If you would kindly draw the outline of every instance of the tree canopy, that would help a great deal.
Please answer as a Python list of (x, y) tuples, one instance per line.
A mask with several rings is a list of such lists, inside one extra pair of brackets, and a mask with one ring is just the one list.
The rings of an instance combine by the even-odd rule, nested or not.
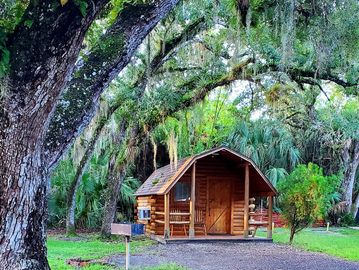
[[(69, 233), (74, 233), (75, 226), (100, 227), (103, 235), (108, 235), (110, 223), (116, 218), (132, 219), (131, 203), (133, 191), (152, 171), (162, 165), (215, 146), (225, 144), (252, 158), (275, 185), (292, 177), (293, 170), (299, 164), (315, 163), (323, 169), (323, 176), (337, 174), (341, 182), (337, 190), (341, 195), (332, 204), (346, 204), (344, 212), (356, 217), (359, 205), (358, 175), (359, 159), (359, 27), (359, 3), (355, 0), (275, 0), (225, 0), (221, 1), (203, 0), (42, 0), (5, 0), (0, 3), (0, 167), (5, 169), (0, 172), (0, 263), (5, 266), (11, 265), (16, 268), (48, 269), (45, 240), (47, 204), (49, 204), (51, 226), (66, 226)], [(115, 212), (121, 208), (121, 216)]]

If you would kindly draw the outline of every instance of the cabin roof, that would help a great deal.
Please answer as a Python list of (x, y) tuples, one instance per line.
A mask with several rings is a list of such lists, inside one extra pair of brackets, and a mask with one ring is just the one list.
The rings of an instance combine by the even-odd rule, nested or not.
[(191, 166), (195, 161), (207, 156), (214, 154), (219, 152), (227, 154), (233, 158), (246, 161), (250, 163), (262, 179), (265, 185), (267, 185), (274, 194), (278, 194), (276, 190), (270, 182), (251, 159), (228, 148), (223, 146), (206, 151), (202, 152), (196, 155), (179, 160), (177, 164), (176, 168), (174, 168), (174, 164), (169, 164), (160, 168), (156, 169), (149, 177), (140, 187), (135, 194), (136, 196), (155, 195), (163, 195), (167, 193), (181, 177)]

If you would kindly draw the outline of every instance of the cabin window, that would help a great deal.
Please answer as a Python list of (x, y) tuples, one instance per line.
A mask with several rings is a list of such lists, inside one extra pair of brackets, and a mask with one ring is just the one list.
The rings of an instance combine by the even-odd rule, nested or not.
[(174, 200), (177, 201), (186, 201), (190, 200), (190, 183), (185, 183), (177, 182), (174, 188)]
[(144, 208), (138, 208), (138, 218), (141, 220), (150, 220), (151, 217), (150, 208), (148, 207)]

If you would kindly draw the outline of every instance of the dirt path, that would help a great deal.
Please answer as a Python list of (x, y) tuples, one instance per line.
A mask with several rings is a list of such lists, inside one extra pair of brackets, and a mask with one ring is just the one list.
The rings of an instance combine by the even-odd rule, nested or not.
[[(283, 269), (297, 270), (295, 269), (328, 270), (359, 270), (359, 262), (350, 262), (332, 257), (324, 254), (308, 252), (302, 251), (285, 245), (281, 245), (270, 243), (219, 243), (215, 244), (211, 243), (197, 244), (176, 244), (151, 246), (140, 255), (135, 255), (131, 256), (131, 264), (134, 269), (142, 269), (147, 266), (154, 266), (165, 263), (176, 263), (190, 269), (199, 270), (230, 270), (234, 269), (247, 270), (272, 269), (278, 270)], [(124, 266), (124, 256), (119, 255), (109, 258), (107, 262), (119, 266)]]

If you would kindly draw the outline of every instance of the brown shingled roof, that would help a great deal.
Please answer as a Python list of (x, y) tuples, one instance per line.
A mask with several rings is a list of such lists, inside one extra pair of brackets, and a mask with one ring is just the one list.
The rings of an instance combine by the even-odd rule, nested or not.
[(166, 185), (170, 179), (177, 175), (177, 172), (182, 171), (186, 165), (192, 158), (193, 157), (189, 157), (182, 159), (177, 162), (177, 168), (171, 168), (171, 165), (169, 164), (154, 171), (149, 177), (137, 191), (134, 195), (142, 195), (161, 194), (161, 192), (162, 188), (166, 186)]
[(172, 168), (170, 164), (163, 167), (159, 168), (153, 172), (150, 176), (142, 185), (135, 194), (136, 196), (155, 195), (161, 195), (166, 193), (177, 181), (188, 169), (193, 163), (195, 161), (201, 158), (214, 153), (221, 151), (225, 151), (235, 156), (245, 160), (251, 163), (255, 169), (259, 174), (274, 193), (277, 194), (277, 192), (270, 182), (251, 159), (223, 146), (221, 146), (198, 154), (194, 156), (189, 157), (182, 159), (177, 162), (177, 168)]

